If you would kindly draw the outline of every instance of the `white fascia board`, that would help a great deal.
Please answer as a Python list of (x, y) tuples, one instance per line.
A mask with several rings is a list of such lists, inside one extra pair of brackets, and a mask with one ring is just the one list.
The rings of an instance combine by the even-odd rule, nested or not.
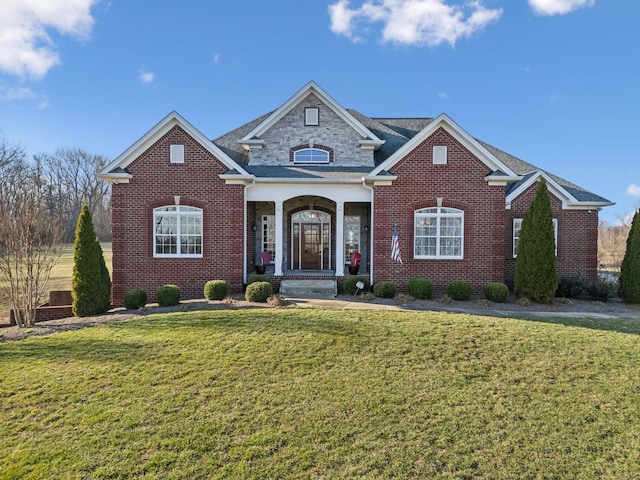
[(317, 96), (360, 135), (365, 139), (369, 139), (381, 145), (385, 142), (380, 139), (361, 123), (357, 120), (313, 81), (310, 81), (280, 107), (275, 111), (260, 124), (239, 141), (240, 144), (245, 144), (260, 137), (270, 128), (302, 101), (311, 93)]
[(376, 176), (366, 175), (368, 176), (363, 177), (363, 181), (368, 184), (378, 185), (383, 186), (387, 186), (392, 185), (393, 181), (397, 180), (398, 177), (394, 175)]
[(372, 171), (370, 175), (375, 175), (384, 170), (388, 170), (408, 154), (431, 135), (439, 128), (442, 128), (450, 134), (493, 171), (500, 170), (510, 177), (514, 177), (516, 182), (518, 175), (499, 160), (477, 141), (456, 123), (447, 115), (442, 113), (398, 150), (385, 161)]
[(249, 175), (246, 171), (221, 150), (209, 139), (205, 136), (178, 113), (174, 111), (166, 116), (118, 157), (102, 169), (99, 173), (105, 175), (116, 168), (125, 168), (171, 129), (175, 126), (179, 126), (189, 135), (197, 141), (208, 151), (223, 163), (228, 169), (235, 169), (242, 174)]
[(111, 184), (125, 183), (129, 183), (130, 180), (133, 176), (127, 173), (97, 173), (93, 175), (97, 176), (96, 177), (106, 181)]
[(522, 176), (512, 177), (514, 176), (506, 176), (490, 175), (485, 176), (485, 180), (489, 186), (505, 186), (511, 183), (514, 183), (518, 181), (522, 180)]
[(546, 180), (549, 191), (562, 202), (563, 208), (568, 208), (569, 205), (579, 205), (583, 203), (579, 201), (547, 174), (544, 172), (539, 170), (526, 181), (512, 192), (506, 197), (506, 208), (510, 210), (512, 201), (522, 194), (542, 177)]
[(598, 209), (609, 206), (615, 205), (615, 202), (609, 202), (611, 201), (603, 202), (597, 202), (593, 201), (589, 202), (583, 201), (584, 202), (572, 203), (567, 203), (567, 209), (572, 210), (589, 210)]

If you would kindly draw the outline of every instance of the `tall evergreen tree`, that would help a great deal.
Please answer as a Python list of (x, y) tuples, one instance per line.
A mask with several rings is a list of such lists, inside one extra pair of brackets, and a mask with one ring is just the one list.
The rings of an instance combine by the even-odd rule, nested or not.
[(95, 232), (88, 206), (84, 205), (78, 219), (74, 247), (74, 260), (72, 284), (72, 306), (74, 315), (82, 317), (104, 313), (110, 308), (110, 300), (111, 282), (104, 258), (102, 250)]
[(637, 210), (633, 218), (627, 241), (625, 255), (621, 265), (620, 278), (620, 294), (623, 300), (628, 303), (640, 303), (640, 210)]
[(556, 260), (555, 249), (556, 251), (554, 229), (550, 199), (545, 179), (541, 178), (535, 195), (522, 221), (517, 252), (515, 279), (515, 292), (520, 296), (525, 296), (538, 303), (551, 303), (557, 288)]

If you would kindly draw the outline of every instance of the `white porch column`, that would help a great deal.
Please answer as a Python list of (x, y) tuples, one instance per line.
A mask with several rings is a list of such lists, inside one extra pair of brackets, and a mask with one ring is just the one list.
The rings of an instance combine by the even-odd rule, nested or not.
[(344, 271), (345, 261), (344, 254), (345, 256), (344, 247), (344, 202), (336, 202), (336, 276), (344, 277)]
[(282, 276), (283, 257), (283, 202), (277, 200), (275, 203), (275, 263), (274, 276)]

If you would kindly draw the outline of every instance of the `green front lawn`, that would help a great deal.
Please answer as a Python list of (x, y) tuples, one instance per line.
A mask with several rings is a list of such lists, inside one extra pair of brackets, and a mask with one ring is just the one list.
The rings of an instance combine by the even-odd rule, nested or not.
[(0, 344), (0, 439), (0, 478), (237, 478), (241, 479), (294, 478), (640, 478), (640, 328), (630, 321), (593, 321), (572, 325), (427, 312), (354, 311), (289, 308), (191, 312), (157, 315), (106, 326)]

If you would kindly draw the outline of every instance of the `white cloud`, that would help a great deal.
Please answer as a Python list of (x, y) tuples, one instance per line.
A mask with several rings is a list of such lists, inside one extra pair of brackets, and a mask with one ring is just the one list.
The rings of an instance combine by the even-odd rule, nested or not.
[(55, 45), (50, 36), (48, 31), (54, 30), (63, 35), (68, 35), (80, 39), (87, 39), (93, 26), (93, 18), (90, 11), (92, 6), (98, 0), (2, 0), (0, 19), (0, 71), (19, 77), (41, 78), (54, 66), (61, 63)]
[(640, 186), (639, 186), (635, 184), (630, 184), (627, 190), (627, 193), (632, 196), (639, 196), (640, 198)]
[(0, 100), (5, 102), (34, 99), (36, 95), (30, 88), (22, 87), (11, 87), (3, 85), (0, 85)]
[(152, 72), (148, 72), (144, 68), (139, 71), (139, 79), (140, 83), (145, 84), (149, 84), (153, 82), (156, 75)]
[(219, 53), (215, 53), (213, 59), (214, 63), (219, 63), (220, 59), (220, 55)]
[(423, 45), (434, 47), (446, 42), (453, 46), (458, 39), (469, 36), (482, 29), (487, 25), (499, 19), (503, 12), (502, 8), (488, 9), (483, 6), (480, 0), (470, 0), (461, 5), (447, 5), (445, 0), (366, 0), (360, 8), (351, 9), (349, 0), (341, 0), (329, 6), (331, 21), (331, 30), (336, 34), (343, 35), (355, 41), (361, 40), (357, 31), (362, 24), (379, 22), (383, 23), (382, 40), (386, 42), (407, 45)]
[(531, 7), (535, 13), (542, 15), (551, 15), (566, 14), (579, 8), (595, 6), (595, 0), (528, 0)]

